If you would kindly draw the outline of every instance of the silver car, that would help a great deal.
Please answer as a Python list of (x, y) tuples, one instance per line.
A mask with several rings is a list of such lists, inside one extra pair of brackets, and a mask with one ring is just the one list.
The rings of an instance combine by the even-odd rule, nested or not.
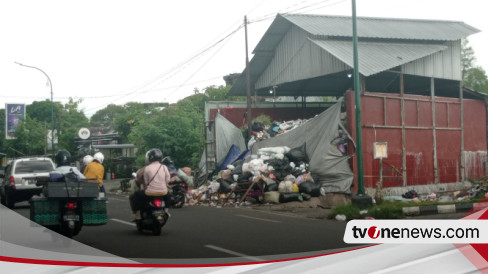
[(27, 157), (16, 159), (10, 162), (5, 169), (3, 179), (0, 185), (0, 199), (2, 204), (10, 208), (14, 207), (15, 203), (28, 200), (34, 195), (38, 195), (42, 192), (42, 187), (36, 185), (36, 177), (49, 176), (49, 173), (55, 169), (55, 165), (51, 159), (46, 157)]

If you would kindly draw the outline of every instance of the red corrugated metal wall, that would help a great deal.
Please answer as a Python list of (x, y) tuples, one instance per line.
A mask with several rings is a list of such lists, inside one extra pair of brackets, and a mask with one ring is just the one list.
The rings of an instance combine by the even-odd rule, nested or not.
[[(401, 101), (398, 94), (365, 93), (361, 98), (364, 180), (365, 187), (374, 187), (379, 180), (379, 160), (373, 158), (373, 142), (388, 142), (388, 158), (383, 160), (383, 187), (403, 186), (402, 136)], [(406, 180), (408, 186), (435, 183), (434, 164), (434, 136), (431, 98), (426, 96), (404, 95), (405, 122)], [(438, 177), (439, 183), (457, 182), (461, 181), (461, 118), (460, 113), (461, 107), (458, 99), (436, 97), (435, 114)], [(487, 143), (486, 130), (486, 108), (483, 101), (464, 99), (464, 135), (465, 179), (478, 178), (485, 175), (484, 167), (486, 160)], [(355, 123), (354, 92), (348, 92), (346, 96), (346, 104), (348, 129), (355, 139)], [(351, 162), (355, 174), (357, 174), (356, 157)]]

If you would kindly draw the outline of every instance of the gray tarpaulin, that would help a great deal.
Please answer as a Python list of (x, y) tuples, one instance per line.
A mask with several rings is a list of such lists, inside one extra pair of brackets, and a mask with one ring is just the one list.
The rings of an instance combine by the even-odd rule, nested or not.
[(335, 104), (317, 116), (303, 124), (299, 127), (272, 138), (255, 143), (252, 148), (253, 154), (257, 154), (258, 149), (268, 147), (277, 147), (286, 146), (291, 149), (302, 145), (306, 142), (306, 151), (309, 158), (310, 170), (316, 182), (322, 184), (326, 192), (345, 193), (351, 193), (350, 189), (353, 183), (354, 175), (349, 165), (348, 160), (350, 156), (343, 156), (341, 152), (331, 143), (335, 138), (339, 136), (339, 128), (342, 128), (343, 132), (348, 135), (344, 128), (340, 126), (340, 119), (342, 99)]
[[(217, 164), (224, 160), (228, 153), (232, 145), (236, 145), (240, 149), (241, 153), (247, 149), (244, 138), (240, 129), (233, 124), (229, 121), (223, 116), (217, 113), (215, 119), (215, 142), (216, 152), (215, 150)], [(204, 151), (201, 158), (200, 163), (199, 161), (200, 177), (207, 175), (206, 174), (206, 162), (205, 151)]]

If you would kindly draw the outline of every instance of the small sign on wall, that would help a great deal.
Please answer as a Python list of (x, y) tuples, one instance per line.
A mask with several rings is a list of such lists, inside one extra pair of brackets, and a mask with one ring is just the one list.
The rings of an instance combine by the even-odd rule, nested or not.
[(374, 142), (374, 159), (380, 159), (387, 158), (388, 156), (388, 152), (387, 148), (388, 148), (387, 142)]

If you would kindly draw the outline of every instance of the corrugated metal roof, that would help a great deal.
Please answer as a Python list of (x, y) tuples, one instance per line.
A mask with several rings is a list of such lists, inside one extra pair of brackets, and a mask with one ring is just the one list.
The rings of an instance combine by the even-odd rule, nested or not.
[[(357, 32), (359, 38), (373, 38), (396, 39), (449, 41), (458, 40), (480, 31), (462, 22), (454, 21), (427, 20), (409, 19), (385, 18), (357, 17)], [(352, 37), (352, 18), (343, 16), (303, 15), (305, 14), (288, 14), (283, 17), (313, 35), (324, 36)]]
[[(384, 71), (421, 58), (440, 51), (447, 49), (448, 47), (444, 45), (414, 44), (385, 43), (367, 42), (358, 42), (359, 68), (359, 72), (365, 76), (369, 76)], [(313, 43), (332, 54), (337, 58), (351, 67), (354, 67), (353, 58), (353, 44), (349, 41), (341, 41), (321, 40), (311, 39)]]
[[(357, 21), (359, 41), (359, 67), (361, 75), (370, 76), (391, 69), (439, 52), (446, 52), (445, 49), (451, 47), (449, 43), (459, 43), (459, 40), (480, 31), (462, 22), (450, 21), (359, 17)], [(254, 57), (250, 60), (251, 86), (261, 89), (255, 86), (257, 81), (268, 68), (274, 59), (285, 58), (292, 60), (287, 56), (277, 56), (276, 50), (283, 40), (291, 30), (297, 28), (304, 31), (313, 43), (349, 66), (353, 67), (352, 38), (352, 17), (335, 16), (291, 14), (281, 15), (279, 13), (254, 50)], [(245, 69), (229, 91), (229, 95), (245, 95), (246, 85)], [(309, 91), (304, 87), (306, 79), (302, 77), (297, 86), (297, 94), (317, 93)], [(291, 88), (293, 79), (281, 79), (278, 84), (288, 83)], [(318, 75), (309, 75), (311, 79), (317, 79)], [(283, 71), (286, 69), (281, 67), (279, 69)], [(338, 89), (344, 85), (337, 85)], [(330, 64), (323, 63), (324, 67)], [(457, 57), (453, 55), (451, 59)]]

